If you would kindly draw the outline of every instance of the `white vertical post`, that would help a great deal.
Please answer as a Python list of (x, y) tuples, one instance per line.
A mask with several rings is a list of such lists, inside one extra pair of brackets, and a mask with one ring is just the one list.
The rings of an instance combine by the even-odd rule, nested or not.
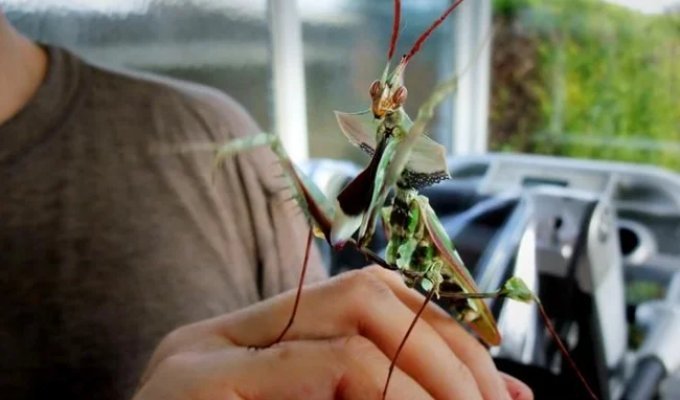
[(492, 0), (484, 0), (476, 2), (478, 6), (478, 19), (476, 41), (476, 46), (482, 46), (476, 71), (477, 85), (478, 90), (477, 93), (475, 116), (475, 130), (478, 134), (475, 141), (474, 152), (478, 154), (487, 152), (489, 139), (489, 123), (491, 76), (491, 56), (493, 37), (493, 31)]
[(464, 73), (459, 78), (459, 88), (454, 95), (453, 108), (453, 126), (452, 149), (454, 155), (480, 154), (487, 151), (488, 143), (488, 127), (491, 53), (491, 39), (492, 17), (491, 0), (476, 0), (464, 2), (455, 14), (454, 43), (455, 71)]
[(295, 162), (305, 161), (309, 156), (305, 87), (303, 45), (301, 32), (302, 28), (296, 0), (268, 0), (270, 32), (272, 46), (274, 113), (274, 132), (280, 136), (288, 153)]

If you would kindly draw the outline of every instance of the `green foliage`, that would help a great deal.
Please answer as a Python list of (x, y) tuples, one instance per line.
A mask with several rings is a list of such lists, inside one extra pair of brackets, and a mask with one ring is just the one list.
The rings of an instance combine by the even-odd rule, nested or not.
[[(538, 117), (523, 124), (514, 124), (519, 128), (510, 135), (492, 132), (492, 146), (497, 150), (527, 151), (584, 158), (599, 158), (656, 164), (680, 170), (680, 18), (680, 14), (646, 15), (598, 0), (584, 0), (543, 2), (528, 0), (495, 0), (496, 25), (511, 29), (513, 34), (531, 38), (536, 51), (525, 53), (534, 57), (537, 80), (529, 87), (532, 101), (522, 105), (526, 114), (536, 110)], [(492, 107), (507, 107), (510, 101), (496, 98)], [(492, 110), (492, 127), (494, 115), (500, 115), (503, 110)], [(502, 96), (503, 90), (494, 90), (494, 96)]]

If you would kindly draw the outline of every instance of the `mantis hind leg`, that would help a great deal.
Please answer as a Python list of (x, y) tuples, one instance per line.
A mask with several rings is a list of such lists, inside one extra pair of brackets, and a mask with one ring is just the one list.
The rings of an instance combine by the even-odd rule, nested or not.
[(489, 298), (498, 298), (505, 297), (517, 301), (526, 303), (533, 302), (536, 304), (541, 317), (546, 327), (554, 341), (557, 345), (562, 355), (567, 362), (579, 381), (592, 399), (597, 399), (597, 396), (580, 370), (571, 356), (569, 351), (557, 332), (548, 315), (540, 301), (519, 278), (514, 277), (505, 282), (502, 288), (494, 292), (480, 293), (468, 293), (457, 291), (440, 291), (440, 297), (450, 299), (456, 302), (472, 299)]
[(333, 213), (333, 207), (318, 187), (295, 167), (285, 150), (278, 136), (265, 133), (261, 133), (231, 141), (217, 148), (215, 162), (218, 166), (227, 158), (241, 152), (263, 146), (269, 146), (277, 157), (294, 199), (304, 214), (310, 226), (309, 232), (307, 236), (303, 262), (298, 283), (294, 304), (288, 321), (278, 336), (270, 343), (262, 348), (269, 347), (282, 341), (285, 336), (293, 325), (301, 299), (301, 295), (310, 255), (315, 227), (328, 239)]
[(306, 274), (312, 242), (313, 234), (313, 229), (310, 228), (307, 238), (303, 263), (300, 275), (296, 294), (292, 312), (286, 325), (277, 337), (270, 343), (264, 347), (269, 347), (278, 343), (283, 340), (283, 339), (292, 326), (299, 306), (304, 280)]
[(428, 293), (423, 303), (413, 319), (407, 331), (399, 345), (391, 361), (382, 395), (382, 399), (384, 400), (386, 397), (390, 382), (393, 371), (396, 365), (396, 362), (407, 340), (420, 317), (427, 305), (432, 299), (436, 292), (436, 287), (433, 287)]

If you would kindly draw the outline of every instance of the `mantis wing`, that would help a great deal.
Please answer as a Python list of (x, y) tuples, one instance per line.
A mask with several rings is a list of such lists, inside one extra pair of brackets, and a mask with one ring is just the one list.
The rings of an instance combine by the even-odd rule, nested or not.
[(446, 148), (425, 135), (421, 135), (415, 142), (405, 169), (403, 173), (403, 178), (409, 186), (420, 189), (450, 178), (446, 161)]
[[(449, 178), (445, 148), (431, 139), (426, 135), (419, 135), (412, 147), (411, 153), (405, 167), (403, 178), (409, 186), (419, 189)], [(354, 113), (335, 112), (338, 123), (343, 133), (350, 142), (371, 156), (375, 154), (376, 142), (376, 125), (370, 110)]]
[[(427, 201), (425, 197), (418, 197), (418, 204), (431, 240), (445, 263), (444, 267), (447, 271), (454, 279), (456, 284), (466, 293), (480, 293), (467, 268), (453, 246), (445, 230)], [(478, 317), (465, 322), (476, 332), (483, 341), (490, 345), (495, 346), (500, 344), (501, 337), (496, 325), (494, 318), (485, 302), (479, 298), (467, 299), (468, 304), (473, 310)]]
[(358, 147), (371, 156), (375, 153), (376, 143), (375, 134), (377, 127), (375, 123), (370, 110), (367, 110), (355, 113), (347, 113), (335, 111), (336, 118), (343, 133), (351, 144)]

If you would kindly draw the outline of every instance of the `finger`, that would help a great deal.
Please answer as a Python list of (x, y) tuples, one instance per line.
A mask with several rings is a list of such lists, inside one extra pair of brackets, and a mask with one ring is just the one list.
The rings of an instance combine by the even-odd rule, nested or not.
[[(323, 393), (317, 398), (364, 399), (377, 399), (381, 396), (390, 360), (371, 342), (360, 335), (328, 341), (320, 341), (288, 342), (263, 351), (254, 358), (256, 364), (273, 366), (276, 360), (289, 356), (291, 361), (286, 371), (294, 371), (296, 382), (306, 381), (310, 387), (325, 381), (331, 384), (326, 386), (328, 393)], [(388, 398), (431, 399), (427, 391), (401, 370), (395, 369)], [(278, 398), (277, 394), (290, 382), (289, 374), (279, 374), (262, 389), (261, 396), (253, 396), (253, 398)], [(291, 393), (291, 396), (281, 396), (281, 398), (310, 398), (302, 393)], [(250, 382), (243, 382), (243, 388), (254, 387), (257, 380)], [(327, 376), (319, 376), (319, 372)]]
[[(232, 348), (204, 353), (190, 353), (185, 356), (174, 356), (159, 365), (158, 370), (136, 397), (140, 399), (153, 398), (151, 394), (172, 393), (174, 397), (181, 398), (176, 392), (179, 388), (187, 398), (218, 399), (230, 398), (295, 399), (377, 399), (381, 396), (385, 374), (389, 365), (389, 359), (370, 341), (360, 336), (319, 341), (287, 341), (266, 349), (256, 350), (241, 348)], [(388, 398), (431, 399), (429, 394), (405, 373), (397, 369), (394, 373)], [(168, 384), (173, 386), (168, 390)]]
[(198, 353), (222, 349), (229, 347), (235, 347), (233, 343), (223, 336), (214, 334), (214, 330), (212, 326), (212, 320), (203, 320), (203, 321), (183, 326), (173, 331), (164, 337), (154, 351), (140, 380), (140, 386), (144, 384), (146, 381), (155, 371), (160, 362), (176, 354), (192, 352)]
[(501, 373), (501, 376), (506, 386), (508, 392), (513, 400), (533, 400), (534, 396), (532, 390), (523, 382), (505, 373)]
[[(285, 340), (308, 339), (326, 339), (340, 336), (361, 335), (369, 339), (389, 357), (393, 356), (415, 315), (413, 311), (398, 299), (383, 281), (364, 271), (358, 271), (305, 289), (295, 321)], [(474, 399), (481, 398), (476, 382), (466, 365), (459, 360), (433, 328), (423, 321), (418, 321), (397, 361), (398, 366), (417, 381), (436, 398), (453, 398)], [(282, 296), (215, 321), (215, 329), (235, 343), (254, 346), (266, 345), (277, 336), (289, 317), (294, 293), (289, 293)]]
[[(468, 367), (477, 382), (483, 397), (489, 399), (509, 398), (506, 385), (498, 371), (488, 351), (456, 321), (436, 304), (431, 303), (423, 313), (422, 317), (443, 339), (460, 360)], [(379, 267), (369, 267), (365, 270), (375, 275), (388, 284), (397, 297), (414, 311), (422, 305), (424, 297), (415, 290), (406, 287), (399, 275)]]

